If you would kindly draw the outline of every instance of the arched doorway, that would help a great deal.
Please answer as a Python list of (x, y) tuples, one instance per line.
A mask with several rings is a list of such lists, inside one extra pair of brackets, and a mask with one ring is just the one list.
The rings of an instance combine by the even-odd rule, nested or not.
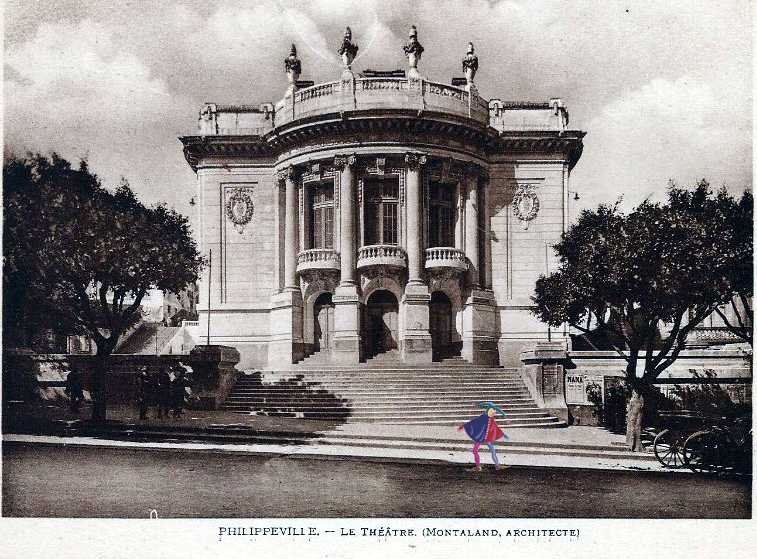
[(432, 360), (437, 361), (459, 354), (459, 350), (453, 340), (453, 333), (455, 328), (451, 302), (447, 295), (441, 291), (435, 291), (431, 296), (429, 305), (430, 333), (432, 340)]
[(363, 338), (366, 342), (366, 356), (371, 357), (398, 347), (398, 302), (396, 298), (389, 290), (377, 290), (369, 297), (365, 310), (363, 329), (364, 333)]
[(322, 350), (329, 351), (332, 347), (334, 327), (334, 307), (331, 293), (323, 293), (314, 301), (313, 313), (314, 319), (313, 342), (314, 342), (313, 349), (314, 352)]

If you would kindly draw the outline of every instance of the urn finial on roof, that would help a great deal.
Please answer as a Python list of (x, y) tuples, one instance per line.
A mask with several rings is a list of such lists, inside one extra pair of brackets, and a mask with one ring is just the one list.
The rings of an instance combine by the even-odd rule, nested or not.
[(338, 53), (342, 58), (345, 68), (349, 70), (351, 68), (351, 64), (355, 57), (359, 49), (360, 48), (356, 44), (352, 42), (352, 32), (349, 26), (347, 26), (344, 35), (342, 43), (338, 51)]
[(472, 42), (469, 41), (466, 55), (462, 61), (462, 67), (467, 83), (467, 89), (470, 91), (473, 87), (474, 78), (479, 66), (478, 62), (478, 58), (475, 52), (474, 46)]
[(424, 49), (420, 42), (418, 40), (418, 32), (416, 26), (412, 25), (409, 32), (409, 43), (403, 46), (403, 50), (408, 58), (409, 69), (408, 72), (408, 78), (413, 79), (420, 79), (421, 77), (417, 69), (417, 67)]
[(284, 59), (286, 73), (288, 80), (288, 87), (287, 94), (291, 94), (296, 88), (296, 83), (301, 73), (301, 62), (297, 57), (297, 52), (294, 42), (291, 46), (289, 56)]

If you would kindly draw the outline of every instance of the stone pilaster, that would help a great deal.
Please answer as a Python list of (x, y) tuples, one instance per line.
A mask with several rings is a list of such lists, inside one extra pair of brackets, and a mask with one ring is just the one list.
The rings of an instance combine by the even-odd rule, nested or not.
[(303, 328), (303, 303), (301, 293), (297, 284), (296, 268), (299, 245), (297, 187), (294, 167), (288, 167), (279, 172), (278, 179), (285, 181), (284, 289), (271, 298), (269, 357), (269, 364), (280, 367), (295, 363), (304, 357)]
[(360, 303), (356, 278), (355, 212), (356, 206), (354, 169), (357, 157), (353, 155), (335, 157), (334, 164), (335, 168), (340, 174), (339, 210), (340, 214), (340, 281), (333, 298), (334, 307), (334, 338), (331, 358), (335, 363), (350, 364), (358, 363), (360, 359)]
[(407, 239), (406, 247), (408, 259), (408, 280), (402, 300), (403, 320), (404, 329), (401, 347), (403, 360), (407, 363), (417, 363), (430, 362), (432, 358), (432, 346), (429, 328), (429, 305), (430, 297), (428, 286), (424, 283), (422, 271), (424, 264), (424, 247), (420, 226), (422, 222), (421, 203), (421, 170), (427, 159), (425, 155), (410, 153), (405, 158), (407, 166), (406, 191)]
[(523, 378), (538, 406), (567, 423), (569, 419), (569, 415), (565, 397), (565, 367), (568, 362), (567, 346), (562, 340), (558, 342), (537, 342), (532, 349), (523, 351), (520, 357), (524, 367)]

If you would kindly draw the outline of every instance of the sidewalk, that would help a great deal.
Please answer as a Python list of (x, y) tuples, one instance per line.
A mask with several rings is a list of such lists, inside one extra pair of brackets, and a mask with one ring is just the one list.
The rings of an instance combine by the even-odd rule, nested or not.
[[(108, 412), (109, 422), (104, 426), (95, 426), (79, 420), (66, 409), (56, 406), (8, 409), (3, 418), (3, 441), (18, 442), (174, 450), (305, 456), (313, 458), (409, 461), (413, 462), (440, 461), (463, 464), (472, 462), (471, 443), (465, 434), (451, 427), (389, 425), (374, 423), (338, 423), (278, 417), (262, 417), (224, 412), (187, 410), (182, 418), (139, 420), (132, 406), (110, 406)], [(623, 436), (598, 427), (577, 426), (557, 429), (515, 428), (507, 430), (508, 439), (497, 443), (498, 453), (506, 465), (527, 466), (667, 471), (651, 453), (631, 453), (625, 449)], [(83, 408), (80, 417), (89, 417), (89, 408)], [(490, 458), (487, 452), (481, 452), (485, 464)]]

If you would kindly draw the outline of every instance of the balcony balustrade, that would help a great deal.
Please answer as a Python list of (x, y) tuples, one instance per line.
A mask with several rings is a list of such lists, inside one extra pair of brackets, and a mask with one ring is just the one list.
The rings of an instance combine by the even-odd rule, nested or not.
[(468, 270), (468, 264), (464, 251), (450, 247), (433, 247), (426, 249), (425, 269), (432, 269), (448, 268), (462, 272)]
[(404, 250), (400, 247), (396, 245), (370, 245), (359, 248), (358, 255), (357, 268), (360, 269), (375, 266), (386, 266), (400, 268), (407, 268), (407, 256)]
[(320, 84), (299, 90), (279, 101), (275, 107), (275, 126), (279, 126), (303, 118), (326, 113), (387, 108), (392, 109), (408, 109), (449, 113), (473, 119), (486, 126), (489, 121), (489, 110), (488, 101), (457, 87), (423, 80), (410, 80), (402, 78), (355, 78), (355, 81), (337, 81)]
[(297, 271), (299, 273), (311, 270), (340, 270), (340, 259), (339, 254), (332, 249), (311, 249), (302, 251), (298, 254)]

